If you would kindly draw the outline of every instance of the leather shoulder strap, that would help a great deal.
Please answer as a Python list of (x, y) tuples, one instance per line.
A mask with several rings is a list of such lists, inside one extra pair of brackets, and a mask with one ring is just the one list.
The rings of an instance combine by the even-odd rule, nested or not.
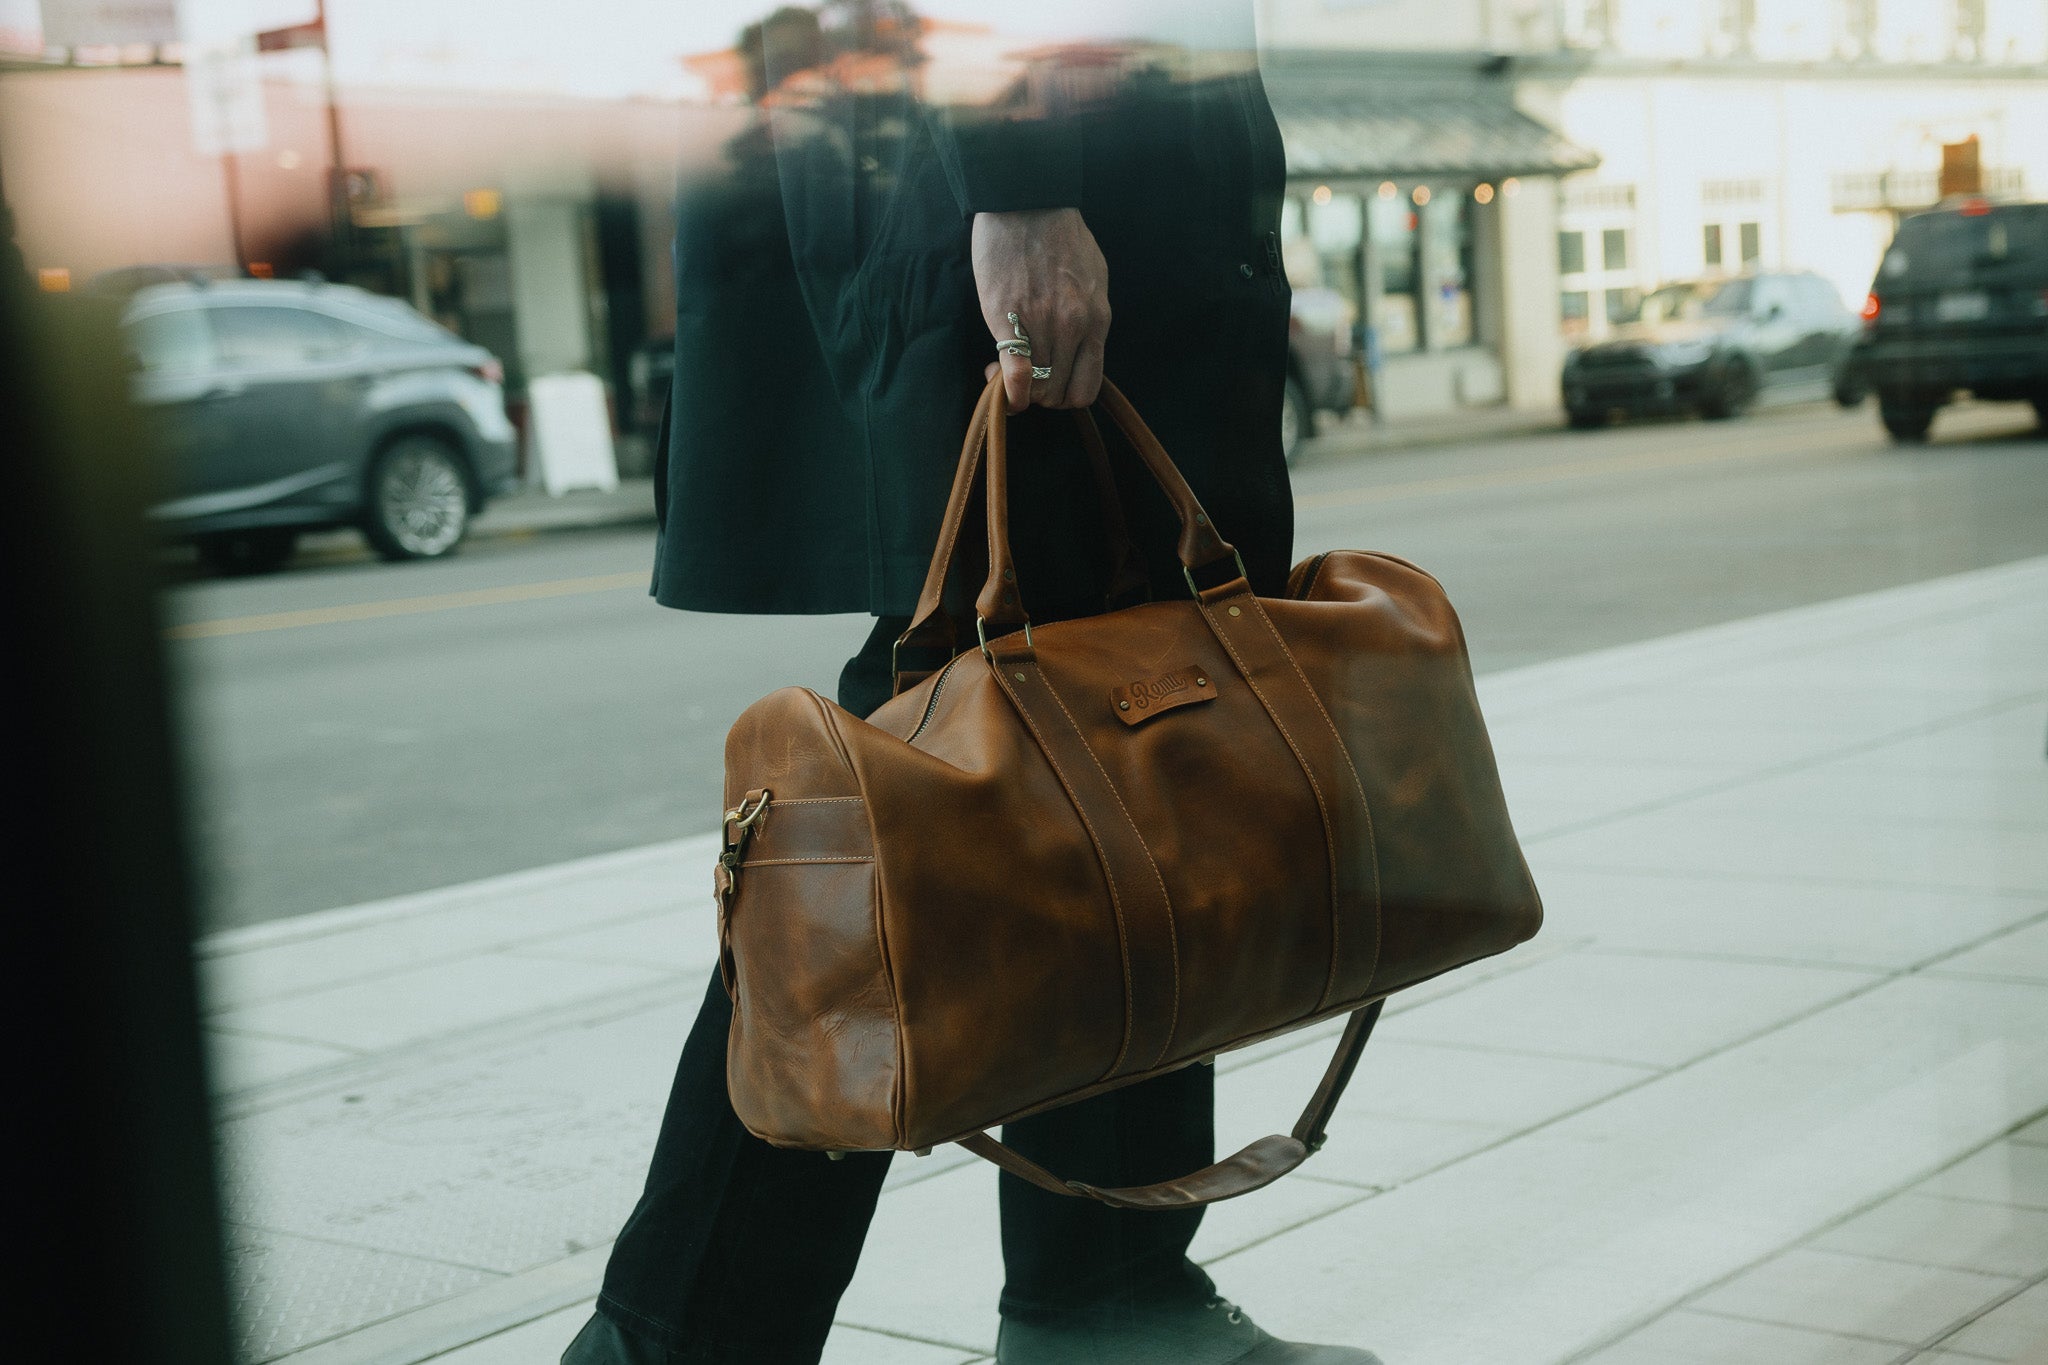
[(960, 1146), (1035, 1186), (1056, 1194), (1088, 1198), (1118, 1208), (1156, 1210), (1206, 1205), (1261, 1189), (1298, 1167), (1325, 1144), (1327, 1126), (1384, 1006), (1384, 1001), (1377, 1001), (1352, 1014), (1326, 1073), (1291, 1132), (1261, 1138), (1230, 1157), (1177, 1179), (1137, 1187), (1099, 1187), (1076, 1181), (1066, 1181), (983, 1132), (959, 1140)]
[(1197, 594), (1205, 619), (1296, 758), (1323, 818), (1331, 893), (1331, 961), (1317, 1013), (1369, 994), (1380, 951), (1381, 913), (1377, 848), (1371, 813), (1357, 770), (1329, 711), (1311, 685), (1248, 583), (1242, 578)]
[(1010, 634), (990, 643), (992, 672), (1053, 769), (1096, 850), (1108, 888), (1122, 952), (1125, 987), (1125, 1027), (1123, 1044), (1104, 1081), (1153, 1070), (1168, 1057), (1179, 1020), (1179, 957), (1173, 908), (1165, 881), (1138, 826), (1065, 705), (1038, 666), (1034, 649), (1022, 634)]

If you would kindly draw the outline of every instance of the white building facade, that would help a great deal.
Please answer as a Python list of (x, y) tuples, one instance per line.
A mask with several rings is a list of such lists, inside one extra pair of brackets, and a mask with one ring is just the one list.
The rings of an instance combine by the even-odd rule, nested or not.
[[(1811, 268), (1831, 281), (1853, 308), (1860, 303), (1900, 216), (1937, 203), (1944, 147), (1974, 139), (1985, 192), (2022, 199), (2048, 195), (2048, 0), (1262, 0), (1262, 41), (1275, 52), (1351, 53), (1361, 84), (1406, 61), (1421, 71), (1454, 49), (1510, 87), (1515, 108), (1571, 146), (1595, 154), (1597, 166), (1519, 182), (1548, 199), (1547, 214), (1524, 204), (1503, 244), (1501, 286), (1521, 302), (1516, 330), (1478, 328), (1473, 341), (1503, 373), (1499, 398), (1529, 407), (1554, 404), (1560, 351), (1575, 340), (1597, 338), (1631, 316), (1642, 292), (1668, 281), (1775, 268)], [(1427, 370), (1388, 355), (1388, 411), (1425, 410), (1472, 400), (1484, 386), (1448, 392)], [(1319, 193), (1311, 166), (1298, 167), (1291, 188), (1305, 204)], [(1539, 292), (1553, 299), (1546, 328), (1530, 328), (1526, 316)]]

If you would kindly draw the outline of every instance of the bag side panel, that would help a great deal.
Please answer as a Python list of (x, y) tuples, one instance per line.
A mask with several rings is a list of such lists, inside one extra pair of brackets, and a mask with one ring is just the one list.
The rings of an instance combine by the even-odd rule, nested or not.
[(900, 1051), (896, 1005), (878, 929), (874, 848), (865, 800), (834, 730), (828, 703), (803, 689), (783, 689), (749, 708), (734, 725), (726, 744), (729, 801), (748, 790), (768, 789), (773, 796), (738, 872), (734, 892), (721, 913), (721, 937), (733, 965), (735, 1008), (727, 1060), (728, 1088), (735, 1111), (751, 1133), (777, 1145), (817, 1149), (882, 1149), (896, 1146)]
[(1308, 601), (1268, 601), (1268, 612), (1325, 705), (1356, 764), (1372, 814), (1381, 875), (1381, 952), (1371, 979), (1339, 982), (1333, 998), (1363, 1002), (1525, 942), (1541, 927), (1541, 902), (1514, 832), (1475, 691), (1461, 625), (1441, 586), (1423, 571), (1389, 556), (1336, 551), (1313, 573)]
[(977, 655), (954, 667), (918, 747), (857, 721), (843, 727), (849, 752), (870, 802), (883, 855), (878, 867), (880, 908), (899, 1004), (903, 1043), (902, 1146), (925, 1146), (1029, 1104), (1077, 1091), (1101, 1080), (1124, 1048), (1127, 998), (1118, 919), (1095, 848), (1052, 768)]

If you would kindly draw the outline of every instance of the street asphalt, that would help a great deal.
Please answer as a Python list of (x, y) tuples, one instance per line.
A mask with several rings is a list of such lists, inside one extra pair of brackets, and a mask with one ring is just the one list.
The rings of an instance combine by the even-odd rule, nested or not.
[[(478, 541), (447, 561), (408, 565), (322, 560), (259, 579), (186, 581), (167, 597), (213, 929), (248, 924), (704, 832), (717, 818), (724, 735), (734, 716), (757, 696), (792, 682), (831, 691), (841, 662), (867, 632), (864, 618), (733, 618), (663, 612), (644, 595), (652, 529), (638, 526)], [(1346, 546), (1396, 552), (1436, 572), (1458, 605), (1481, 673), (2048, 553), (2048, 445), (2025, 407), (1989, 406), (1945, 412), (1929, 446), (1888, 445), (1871, 410), (1787, 407), (1732, 423), (1651, 422), (1586, 433), (1558, 431), (1402, 452), (1370, 451), (1341, 430), (1310, 447), (1296, 476), (1299, 552)]]

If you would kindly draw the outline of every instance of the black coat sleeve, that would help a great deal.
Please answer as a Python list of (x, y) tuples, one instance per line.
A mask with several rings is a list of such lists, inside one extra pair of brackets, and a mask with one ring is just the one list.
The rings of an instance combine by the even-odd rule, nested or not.
[(925, 115), (935, 150), (961, 214), (1075, 207), (1082, 203), (1082, 120), (1072, 116), (1019, 116), (972, 108), (926, 105)]

